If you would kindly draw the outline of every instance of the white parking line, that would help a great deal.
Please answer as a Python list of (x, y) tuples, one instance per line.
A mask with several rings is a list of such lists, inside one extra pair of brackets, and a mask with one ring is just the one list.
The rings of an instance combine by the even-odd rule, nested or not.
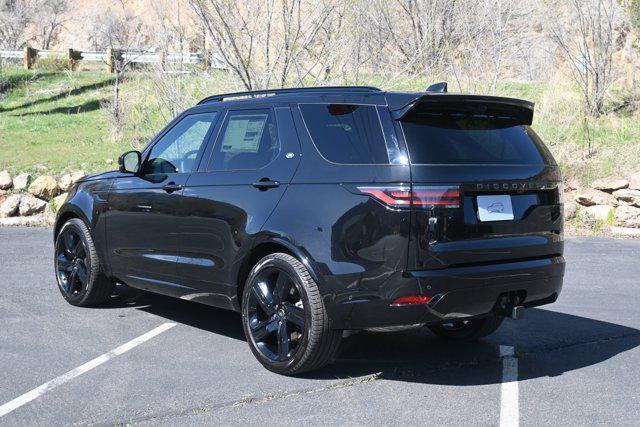
[(122, 354), (164, 332), (175, 326), (177, 324), (169, 322), (163, 324), (144, 334), (72, 370), (55, 378), (28, 392), (0, 406), (0, 417), (1, 417), (30, 402), (56, 387), (65, 383), (74, 378), (79, 376), (117, 356)]
[(518, 379), (518, 360), (515, 356), (515, 352), (514, 347), (500, 345), (500, 356), (503, 361), (501, 393), (500, 427), (513, 427), (519, 425), (519, 402)]

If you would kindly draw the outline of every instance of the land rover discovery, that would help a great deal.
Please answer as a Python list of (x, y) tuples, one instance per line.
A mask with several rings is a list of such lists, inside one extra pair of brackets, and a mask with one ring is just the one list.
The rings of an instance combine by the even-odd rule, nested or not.
[(119, 158), (119, 170), (86, 177), (74, 186), (57, 216), (55, 227), (55, 271), (60, 292), (71, 305), (88, 306), (103, 303), (111, 297), (116, 282), (140, 289), (241, 312), (246, 339), (253, 354), (268, 369), (286, 375), (322, 368), (335, 355), (344, 331), (418, 324), (423, 324), (441, 338), (475, 339), (496, 331), (505, 316), (520, 316), (524, 308), (555, 302), (561, 289), (564, 271), (561, 173), (553, 158), (531, 127), (534, 108), (531, 102), (509, 98), (446, 93), (446, 85), (439, 84), (422, 93), (386, 92), (373, 87), (325, 87), (258, 91), (210, 96), (174, 119), (140, 152), (128, 151)]

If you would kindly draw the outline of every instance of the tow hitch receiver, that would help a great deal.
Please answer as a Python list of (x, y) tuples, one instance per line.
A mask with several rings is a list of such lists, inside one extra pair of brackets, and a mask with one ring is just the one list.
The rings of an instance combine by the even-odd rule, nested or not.
[(525, 298), (526, 294), (522, 291), (517, 291), (501, 294), (494, 309), (494, 310), (502, 316), (509, 317), (515, 320), (519, 320), (523, 318), (525, 306), (521, 305)]

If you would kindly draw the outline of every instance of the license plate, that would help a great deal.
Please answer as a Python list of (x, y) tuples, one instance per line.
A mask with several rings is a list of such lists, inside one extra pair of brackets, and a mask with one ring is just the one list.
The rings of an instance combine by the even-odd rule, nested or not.
[(494, 221), (500, 221), (513, 220), (514, 218), (513, 210), (510, 195), (487, 195), (485, 196), (477, 196), (478, 214), (479, 220), (483, 222)]

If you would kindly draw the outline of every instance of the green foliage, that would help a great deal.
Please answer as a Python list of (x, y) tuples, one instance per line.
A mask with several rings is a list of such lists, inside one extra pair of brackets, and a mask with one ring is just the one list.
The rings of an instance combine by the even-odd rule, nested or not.
[(614, 209), (610, 210), (605, 221), (605, 224), (609, 226), (615, 226), (616, 224), (615, 213)]
[(35, 62), (34, 67), (37, 69), (42, 70), (63, 71), (68, 69), (67, 59), (63, 57), (56, 57), (53, 56), (49, 57), (38, 58)]

